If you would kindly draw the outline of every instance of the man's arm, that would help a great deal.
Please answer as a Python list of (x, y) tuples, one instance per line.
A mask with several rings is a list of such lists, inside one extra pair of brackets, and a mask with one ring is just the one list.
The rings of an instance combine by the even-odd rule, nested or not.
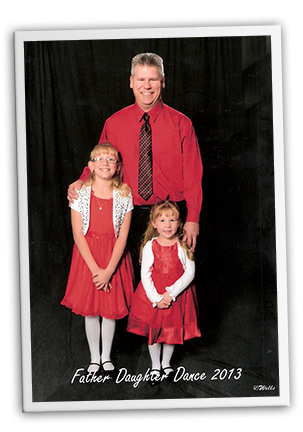
[(184, 226), (184, 239), (193, 250), (195, 249), (199, 232), (199, 220), (202, 203), (203, 194), (202, 191), (202, 184), (203, 166), (198, 142), (193, 125), (190, 121), (190, 125), (185, 128), (183, 142), (183, 193), (187, 206), (187, 210), (188, 210), (186, 222)]

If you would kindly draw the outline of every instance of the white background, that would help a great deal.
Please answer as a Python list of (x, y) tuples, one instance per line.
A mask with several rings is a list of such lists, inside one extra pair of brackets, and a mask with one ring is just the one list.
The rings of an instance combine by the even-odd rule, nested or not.
[[(2, 244), (1, 265), (1, 367), (0, 372), (1, 396), (1, 424), (5, 427), (36, 431), (63, 430), (70, 427), (73, 431), (100, 430), (112, 432), (124, 428), (135, 430), (139, 428), (182, 431), (191, 429), (221, 431), (231, 430), (235, 431), (275, 430), (279, 427), (289, 430), (297, 430), (302, 424), (303, 388), (302, 369), (303, 362), (302, 349), (303, 314), (302, 309), (302, 225), (302, 160), (303, 156), (302, 121), (302, 16), (298, 1), (281, 2), (258, 0), (250, 2), (232, 0), (204, 2), (189, 0), (185, 2), (172, 1), (132, 2), (105, 2), (89, 0), (82, 2), (55, 0), (51, 2), (12, 0), (1, 5), (1, 56), (0, 60), (1, 134), (2, 188), (1, 211)], [(234, 26), (241, 25), (282, 25), (285, 171), (286, 200), (289, 326), (291, 403), (290, 407), (239, 408), (110, 412), (38, 413), (22, 414), (20, 324), (17, 218), (16, 146), (13, 32), (25, 30), (86, 30), (110, 28), (186, 27)]]

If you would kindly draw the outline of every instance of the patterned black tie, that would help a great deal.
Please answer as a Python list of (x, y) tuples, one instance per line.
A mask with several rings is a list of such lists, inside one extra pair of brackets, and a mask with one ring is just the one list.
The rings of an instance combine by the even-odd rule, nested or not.
[(149, 116), (146, 112), (142, 117), (144, 122), (140, 130), (139, 145), (139, 160), (138, 183), (138, 191), (140, 196), (146, 201), (150, 198), (153, 193), (152, 168), (152, 145), (151, 128), (149, 122)]

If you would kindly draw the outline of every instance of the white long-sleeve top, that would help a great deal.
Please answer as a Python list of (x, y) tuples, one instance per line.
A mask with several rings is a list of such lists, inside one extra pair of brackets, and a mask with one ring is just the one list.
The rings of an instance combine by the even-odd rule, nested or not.
[[(141, 276), (141, 280), (145, 291), (148, 298), (152, 303), (155, 308), (156, 304), (163, 299), (163, 296), (157, 292), (152, 279), (152, 268), (154, 261), (154, 257), (152, 249), (152, 244), (156, 239), (155, 237), (144, 246), (142, 253)], [(183, 274), (173, 285), (166, 287), (166, 290), (170, 295), (175, 302), (177, 296), (193, 281), (195, 274), (195, 265), (194, 261), (190, 260), (187, 255), (185, 250), (178, 241), (177, 245), (178, 249), (178, 256), (183, 266), (184, 270)]]

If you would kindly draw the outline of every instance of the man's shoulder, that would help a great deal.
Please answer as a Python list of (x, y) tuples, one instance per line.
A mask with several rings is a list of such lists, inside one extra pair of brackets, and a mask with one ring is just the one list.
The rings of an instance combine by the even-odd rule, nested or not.
[(163, 108), (164, 112), (165, 113), (169, 114), (171, 117), (179, 121), (187, 122), (190, 124), (192, 123), (189, 117), (188, 117), (183, 113), (172, 107), (166, 104), (163, 104)]
[(186, 121), (192, 122), (191, 121), (189, 117), (188, 117), (180, 111), (179, 112), (176, 108), (172, 108), (171, 106), (164, 104), (163, 105), (163, 110), (168, 113), (173, 117), (180, 118), (178, 119), (183, 119)]
[(134, 104), (132, 104), (117, 111), (110, 116), (107, 120), (107, 122), (113, 122), (118, 121), (122, 118), (125, 118), (133, 112), (134, 108)]

